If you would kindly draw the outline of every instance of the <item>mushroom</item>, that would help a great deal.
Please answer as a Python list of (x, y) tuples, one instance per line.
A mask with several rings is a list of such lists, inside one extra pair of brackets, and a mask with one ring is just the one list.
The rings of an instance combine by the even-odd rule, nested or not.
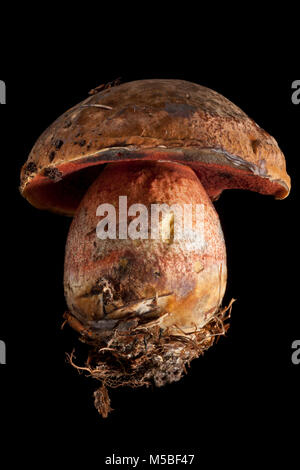
[[(73, 217), (66, 245), (64, 287), (68, 310), (64, 316), (69, 325), (79, 333), (81, 340), (91, 345), (86, 366), (82, 368), (101, 381), (101, 386), (95, 393), (95, 406), (104, 417), (110, 410), (110, 403), (106, 387), (147, 385), (154, 382), (158, 386), (179, 380), (190, 362), (213, 344), (216, 337), (226, 332), (232, 303), (226, 308), (221, 307), (227, 279), (225, 243), (218, 216), (212, 204), (225, 189), (246, 189), (284, 200), (290, 192), (290, 179), (286, 171), (285, 159), (275, 140), (231, 102), (213, 90), (182, 80), (140, 80), (100, 90), (59, 117), (41, 136), (35, 144), (21, 173), (21, 193), (33, 206)], [(151, 210), (158, 205), (158, 237), (151, 237), (148, 223), (142, 235), (129, 238), (127, 228), (120, 237), (122, 204), (126, 201), (127, 207), (135, 207), (137, 214), (146, 209), (146, 221), (152, 220)], [(197, 234), (196, 239), (174, 237), (174, 207), (191, 207), (189, 234)], [(107, 203), (115, 209), (115, 237), (99, 237), (99, 223), (108, 211)], [(202, 207), (202, 225), (198, 225), (194, 213)], [(126, 222), (134, 222), (133, 212), (126, 212)]]

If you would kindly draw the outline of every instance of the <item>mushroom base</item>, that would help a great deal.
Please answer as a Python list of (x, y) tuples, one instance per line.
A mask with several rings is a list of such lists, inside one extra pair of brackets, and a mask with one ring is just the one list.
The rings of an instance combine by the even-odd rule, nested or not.
[[(161, 328), (159, 320), (146, 323), (140, 323), (132, 322), (133, 327), (128, 326), (125, 331), (115, 330), (100, 336), (89, 331), (89, 335), (84, 328), (81, 333), (81, 341), (88, 343), (91, 347), (85, 367), (80, 367), (73, 362), (73, 353), (69, 357), (70, 364), (80, 371), (86, 371), (92, 377), (102, 382), (100, 388), (94, 392), (94, 400), (96, 408), (102, 417), (107, 417), (111, 410), (109, 397), (107, 388), (117, 388), (123, 386), (128, 386), (134, 388), (153, 385), (160, 387), (168, 383), (179, 381), (186, 372), (192, 360), (197, 358), (210, 348), (219, 337), (225, 334), (229, 327), (228, 319), (230, 318), (233, 300), (228, 307), (218, 309), (208, 323), (200, 329), (188, 334), (180, 331), (178, 335), (173, 335), (166, 329)], [(71, 325), (73, 320), (67, 312), (65, 316)]]

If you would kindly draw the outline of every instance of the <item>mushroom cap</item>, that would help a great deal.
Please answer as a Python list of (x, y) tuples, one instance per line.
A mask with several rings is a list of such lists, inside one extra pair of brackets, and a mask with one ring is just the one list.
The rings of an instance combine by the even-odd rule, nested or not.
[(21, 193), (33, 206), (67, 215), (73, 215), (89, 185), (95, 180), (105, 163), (120, 161), (145, 160), (173, 161), (188, 165), (194, 169), (211, 199), (217, 199), (224, 189), (246, 189), (283, 199), (290, 193), (290, 178), (287, 173), (285, 158), (276, 141), (235, 105), (217, 92), (197, 84), (182, 80), (152, 79), (130, 82), (106, 89), (89, 97), (60, 116), (37, 140), (21, 172)]

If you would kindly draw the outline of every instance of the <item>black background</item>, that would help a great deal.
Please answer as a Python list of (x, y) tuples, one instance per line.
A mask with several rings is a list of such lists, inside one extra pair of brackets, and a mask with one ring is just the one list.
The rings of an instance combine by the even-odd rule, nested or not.
[[(298, 242), (299, 232), (297, 221), (299, 212), (297, 188), (300, 106), (293, 105), (291, 84), (299, 75), (282, 78), (267, 59), (258, 67), (253, 58), (224, 67), (222, 50), (206, 63), (199, 49), (187, 43), (190, 54), (184, 48), (176, 49), (168, 35), (159, 46), (150, 45), (145, 51), (138, 33), (129, 46), (124, 46), (126, 30), (117, 31), (118, 47), (105, 30), (99, 29), (98, 41), (87, 38), (84, 46), (71, 40), (71, 33), (54, 42), (55, 24), (48, 31), (51, 40), (41, 46), (38, 33), (24, 48), (20, 37), (17, 49), (2, 62), (0, 79), (5, 80), (7, 87), (7, 104), (0, 107), (1, 136), (2, 258), (2, 311), (0, 319), (0, 338), (7, 343), (7, 366), (0, 366), (1, 453), (8, 455), (11, 462), (41, 464), (40, 450), (48, 464), (62, 459), (71, 464), (83, 458), (88, 466), (103, 468), (105, 456), (116, 454), (146, 456), (150, 453), (196, 453), (195, 463), (200, 467), (205, 457), (213, 462), (266, 463), (283, 456), (287, 465), (296, 456), (296, 443), (299, 436), (299, 367), (291, 364), (292, 342), (300, 337), (298, 296), (299, 270)], [(68, 328), (60, 330), (65, 304), (62, 284), (64, 249), (70, 219), (39, 211), (31, 207), (18, 193), (19, 171), (34, 143), (44, 129), (64, 111), (86, 97), (90, 89), (121, 76), (122, 82), (147, 78), (177, 78), (196, 82), (214, 89), (229, 98), (278, 140), (286, 158), (293, 185), (290, 197), (282, 201), (248, 192), (226, 191), (216, 205), (226, 239), (229, 277), (225, 303), (236, 297), (229, 334), (201, 358), (193, 362), (188, 374), (179, 382), (160, 389), (111, 390), (113, 412), (107, 420), (101, 420), (93, 406), (92, 393), (98, 383), (79, 374), (65, 362), (65, 354), (73, 349), (77, 336)]]

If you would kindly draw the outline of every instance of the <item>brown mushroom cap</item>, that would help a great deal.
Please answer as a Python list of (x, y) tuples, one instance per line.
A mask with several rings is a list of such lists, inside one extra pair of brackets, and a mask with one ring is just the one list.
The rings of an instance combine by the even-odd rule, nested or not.
[(283, 199), (288, 196), (290, 189), (290, 178), (287, 173), (285, 159), (275, 139), (268, 134), (235, 105), (218, 93), (200, 85), (181, 80), (153, 79), (130, 82), (104, 90), (86, 99), (60, 116), (38, 139), (21, 171), (21, 193), (35, 207), (69, 215), (73, 215), (83, 195), (102, 169), (100, 164), (116, 161), (149, 160), (176, 161), (191, 166), (197, 174), (210, 197), (215, 200), (226, 188), (246, 189)]

